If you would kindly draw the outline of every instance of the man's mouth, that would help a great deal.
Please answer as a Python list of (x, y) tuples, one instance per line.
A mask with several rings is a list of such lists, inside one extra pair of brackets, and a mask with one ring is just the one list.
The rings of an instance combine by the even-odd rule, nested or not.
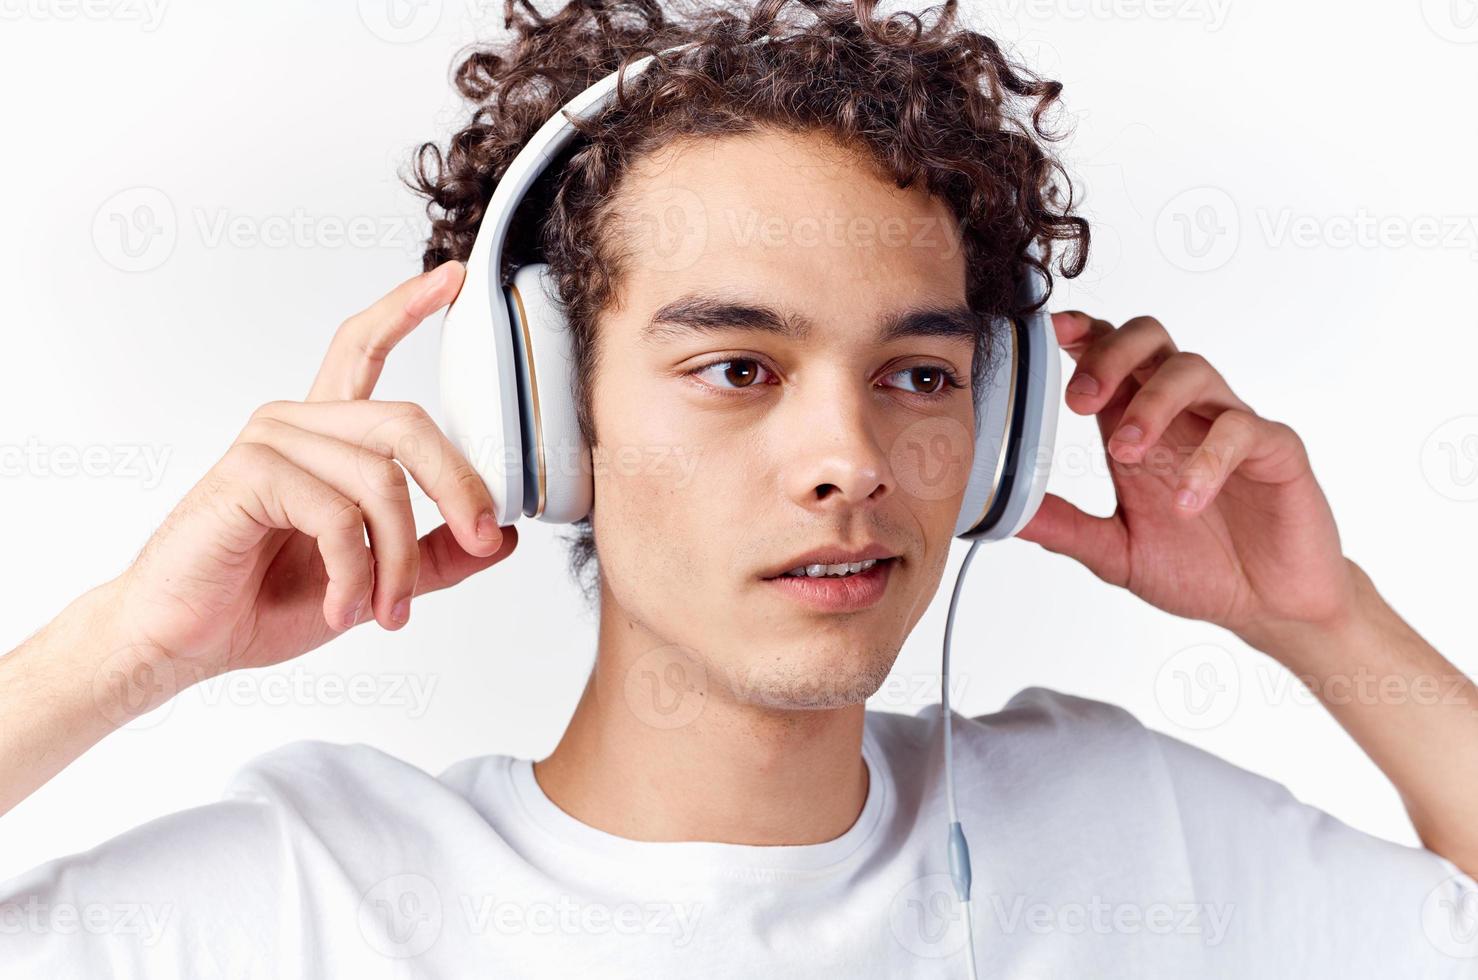
[(880, 564), (896, 561), (900, 557), (894, 548), (880, 541), (866, 541), (853, 545), (825, 545), (794, 553), (785, 564), (778, 563), (760, 576), (767, 580), (789, 577), (796, 578), (842, 578), (868, 574)]
[(865, 572), (880, 562), (891, 559), (868, 559), (860, 562), (837, 564), (821, 564), (801, 565), (776, 577), (844, 577)]
[(805, 566), (762, 580), (778, 594), (816, 611), (834, 613), (859, 611), (877, 604), (885, 595), (897, 558), (892, 557), (838, 565), (815, 565)]

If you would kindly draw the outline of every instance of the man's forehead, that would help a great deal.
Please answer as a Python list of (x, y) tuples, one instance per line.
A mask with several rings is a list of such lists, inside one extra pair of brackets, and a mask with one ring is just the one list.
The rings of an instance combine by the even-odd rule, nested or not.
[[(906, 337), (973, 337), (981, 326), (966, 304), (966, 276), (957, 227), (946, 205), (923, 192), (889, 186), (826, 140), (797, 140), (793, 135), (762, 132), (663, 149), (659, 158), (634, 169), (639, 178), (624, 187), (615, 209), (620, 215), (623, 277), (638, 338), (651, 347), (699, 333), (745, 330), (802, 340), (814, 335), (820, 322), (841, 317), (859, 322), (863, 338), (883, 343)], [(778, 161), (764, 152), (777, 143), (786, 148)]]
[[(908, 248), (932, 253), (953, 246), (958, 238), (955, 218), (946, 204), (917, 185), (901, 189), (859, 148), (839, 146), (831, 137), (761, 130), (757, 133), (682, 139), (633, 163), (630, 178), (622, 184), (614, 210), (630, 234), (649, 230), (656, 236), (703, 234), (710, 248), (718, 250), (782, 249), (793, 244), (808, 248), (831, 246), (889, 254)], [(927, 235), (919, 235), (920, 226), (938, 223)]]

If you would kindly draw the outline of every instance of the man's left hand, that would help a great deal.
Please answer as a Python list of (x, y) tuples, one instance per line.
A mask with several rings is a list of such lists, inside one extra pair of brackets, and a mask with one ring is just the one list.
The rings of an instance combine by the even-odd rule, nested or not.
[(1232, 392), (1225, 379), (1201, 354), (1179, 351), (1164, 327), (1154, 317), (1138, 316), (1118, 327), (1075, 310), (1051, 314), (1058, 343), (1077, 363), (1065, 399), (1074, 412), (1097, 415), (1118, 504), (1110, 517), (1091, 516), (1057, 495), (1046, 493), (1038, 512), (1017, 536), (1078, 560), (1102, 580), (1124, 587), (1164, 611), (1221, 625), (1244, 638), (1265, 637), (1286, 625), (1318, 627), (1342, 621), (1354, 611), (1356, 587), (1328, 502), (1315, 478), (1302, 440), (1289, 425), (1261, 417)]

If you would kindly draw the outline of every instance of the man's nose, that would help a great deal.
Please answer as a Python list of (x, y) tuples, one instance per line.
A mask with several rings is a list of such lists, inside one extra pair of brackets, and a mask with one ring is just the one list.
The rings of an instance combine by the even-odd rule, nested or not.
[(786, 434), (780, 441), (788, 459), (784, 462), (786, 490), (802, 507), (832, 509), (855, 506), (874, 501), (891, 492), (892, 480), (886, 446), (880, 444), (882, 418), (870, 386), (854, 377), (837, 375), (795, 391), (783, 410), (780, 425)]

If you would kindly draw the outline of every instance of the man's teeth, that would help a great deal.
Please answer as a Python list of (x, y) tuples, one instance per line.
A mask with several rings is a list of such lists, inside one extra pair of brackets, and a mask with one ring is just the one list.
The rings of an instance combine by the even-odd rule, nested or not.
[(859, 562), (830, 565), (822, 564), (816, 564), (800, 566), (785, 573), (784, 577), (810, 577), (843, 576), (865, 571), (877, 564), (878, 559), (870, 559)]

